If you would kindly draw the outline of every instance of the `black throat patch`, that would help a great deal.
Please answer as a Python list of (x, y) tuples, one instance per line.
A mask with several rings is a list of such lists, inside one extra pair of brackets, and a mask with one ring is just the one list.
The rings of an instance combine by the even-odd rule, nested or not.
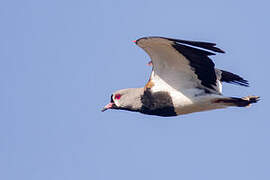
[(154, 93), (151, 92), (150, 89), (146, 89), (141, 97), (142, 107), (140, 111), (142, 113), (151, 115), (164, 116), (177, 116), (177, 115), (174, 109), (172, 99), (168, 92), (163, 91)]

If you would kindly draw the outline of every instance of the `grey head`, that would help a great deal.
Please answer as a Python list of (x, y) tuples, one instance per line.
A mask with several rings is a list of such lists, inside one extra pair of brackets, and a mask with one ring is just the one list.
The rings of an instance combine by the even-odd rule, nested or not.
[(134, 111), (141, 111), (139, 110), (143, 107), (142, 106), (141, 98), (144, 92), (144, 89), (142, 88), (127, 88), (129, 89), (125, 89), (119, 90), (115, 92), (111, 95), (111, 99), (110, 103), (105, 106), (102, 110), (102, 112), (103, 112), (109, 109), (116, 109)]
[(108, 109), (116, 109), (121, 110), (136, 111), (144, 114), (162, 116), (175, 116), (177, 115), (174, 109), (171, 97), (168, 92), (161, 91), (161, 92), (152, 93), (149, 89), (139, 88), (128, 88), (130, 89), (125, 89), (119, 90), (115, 92), (111, 95), (111, 99), (110, 103), (105, 106), (102, 110), (102, 112), (106, 111)]

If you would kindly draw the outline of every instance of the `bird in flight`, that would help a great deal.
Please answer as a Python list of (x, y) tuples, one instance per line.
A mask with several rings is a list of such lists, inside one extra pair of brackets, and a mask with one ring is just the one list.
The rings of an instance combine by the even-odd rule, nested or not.
[(215, 55), (214, 52), (220, 53), (224, 53), (224, 51), (216, 47), (216, 44), (207, 42), (188, 41), (161, 37), (142, 37), (134, 42), (146, 52), (150, 56), (151, 60), (148, 64), (152, 66), (152, 70), (150, 78), (145, 87), (137, 88), (131, 88), (119, 90), (113, 93), (111, 97), (110, 103), (105, 106), (102, 111), (109, 109), (125, 110), (139, 112), (144, 114), (162, 116), (174, 116), (196, 112), (225, 108), (232, 106), (239, 107), (247, 107), (259, 100), (259, 96), (235, 97), (227, 97), (222, 95), (222, 82), (231, 83), (244, 86), (249, 86), (248, 81), (233, 73), (215, 68), (215, 64), (208, 56)]

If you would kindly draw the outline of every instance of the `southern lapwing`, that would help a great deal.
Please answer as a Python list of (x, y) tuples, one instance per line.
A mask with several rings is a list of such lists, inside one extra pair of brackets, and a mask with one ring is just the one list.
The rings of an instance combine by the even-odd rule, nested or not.
[(159, 37), (145, 37), (134, 41), (141, 48), (150, 56), (151, 60), (149, 64), (153, 66), (151, 75), (149, 80), (145, 87), (139, 88), (131, 88), (119, 90), (112, 94), (110, 103), (104, 107), (102, 111), (109, 109), (113, 109), (133, 111), (151, 115), (164, 116), (173, 116), (209, 110), (225, 108), (232, 106), (241, 107), (246, 107), (259, 100), (259, 96), (249, 96), (241, 98), (235, 97), (227, 97), (222, 95), (222, 82), (232, 83), (244, 86), (248, 86), (248, 81), (237, 75), (230, 72), (215, 68), (215, 65), (209, 57), (211, 55), (216, 55), (212, 52), (224, 53), (224, 51), (216, 47), (214, 43), (190, 41)]

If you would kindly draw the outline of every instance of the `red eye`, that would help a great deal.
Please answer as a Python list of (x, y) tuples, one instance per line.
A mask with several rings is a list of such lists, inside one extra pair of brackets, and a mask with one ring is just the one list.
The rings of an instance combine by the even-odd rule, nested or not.
[(115, 97), (115, 99), (119, 100), (121, 97), (121, 95), (120, 94), (116, 94)]

